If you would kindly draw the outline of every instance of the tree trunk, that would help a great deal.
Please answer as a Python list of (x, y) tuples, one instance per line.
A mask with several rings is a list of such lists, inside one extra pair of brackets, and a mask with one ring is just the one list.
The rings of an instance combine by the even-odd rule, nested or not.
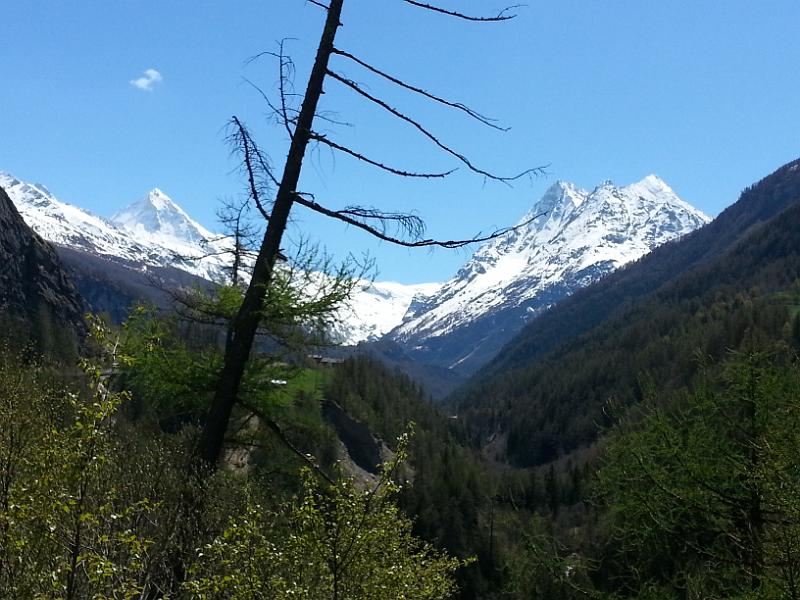
[(296, 125), (276, 198), (254, 268), (252, 278), (241, 307), (231, 326), (231, 333), (225, 349), (224, 364), (213, 400), (202, 430), (196, 454), (196, 467), (214, 469), (222, 452), (224, 438), (261, 317), (261, 310), (267, 287), (271, 281), (274, 267), (295, 194), (319, 99), (323, 92), (323, 86), (338, 27), (344, 0), (330, 0), (327, 17)]
[(751, 363), (748, 384), (747, 416), (749, 423), (749, 438), (746, 442), (748, 446), (748, 482), (750, 489), (747, 510), (749, 546), (749, 565), (751, 582), (751, 589), (755, 591), (761, 588), (764, 562), (763, 534), (764, 526), (764, 519), (762, 503), (762, 484), (759, 476), (760, 464), (759, 449), (761, 428), (758, 417), (758, 397), (755, 368)]

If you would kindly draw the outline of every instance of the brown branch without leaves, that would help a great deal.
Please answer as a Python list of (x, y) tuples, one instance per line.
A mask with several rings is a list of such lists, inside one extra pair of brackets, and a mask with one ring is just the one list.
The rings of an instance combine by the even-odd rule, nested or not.
[(488, 126), (501, 131), (508, 131), (511, 129), (506, 127), (501, 127), (494, 123), (495, 119), (487, 117), (470, 108), (462, 103), (450, 101), (429, 92), (423, 89), (409, 84), (369, 64), (355, 56), (345, 51), (334, 48), (333, 53), (349, 59), (355, 62), (370, 71), (407, 90), (417, 93), (431, 100), (444, 105), (461, 111), (478, 121)]
[(329, 7), (321, 2), (319, 2), (316, 0), (305, 0), (308, 2), (324, 9), (325, 10), (329, 10)]
[(290, 140), (294, 138), (294, 133), (290, 126), (294, 122), (288, 117), (287, 104), (287, 85), (291, 86), (292, 75), (294, 71), (294, 64), (291, 58), (286, 56), (284, 52), (284, 48), (285, 40), (281, 40), (279, 44), (279, 92), (281, 104), (281, 116)]
[(274, 175), (267, 159), (252, 139), (248, 130), (237, 117), (233, 115), (231, 122), (237, 130), (229, 138), (229, 142), (234, 146), (234, 150), (241, 152), (248, 179), (250, 194), (258, 210), (267, 222), (270, 218), (269, 213), (261, 201), (261, 187), (256, 180), (257, 173), (265, 175), (276, 187), (280, 184)]
[(278, 43), (278, 52), (267, 51), (261, 52), (249, 58), (246, 64), (254, 62), (264, 56), (270, 56), (277, 59), (279, 68), (278, 88), (280, 101), (280, 107), (275, 106), (268, 95), (257, 85), (246, 78), (244, 80), (258, 92), (275, 115), (277, 122), (283, 125), (286, 130), (290, 141), (295, 136), (292, 126), (296, 126), (296, 117), (289, 117), (290, 110), (296, 112), (296, 109), (292, 108), (287, 101), (288, 98), (298, 96), (292, 92), (293, 88), (292, 83), (295, 71), (295, 66), (291, 57), (285, 53), (284, 49), (287, 41), (294, 38), (283, 38)]
[(259, 211), (268, 220), (269, 216), (260, 201), (260, 193), (255, 181), (255, 174), (252, 162), (251, 150), (251, 146), (248, 133), (238, 118), (234, 116), (233, 120), (239, 131), (241, 136), (241, 148), (246, 168), (251, 197), (254, 201)]
[(285, 96), (283, 92), (280, 93), (281, 101), (281, 108), (275, 106), (267, 93), (256, 84), (247, 78), (243, 78), (244, 82), (256, 90), (275, 116), (275, 121), (285, 127), (290, 141), (293, 137), (294, 133), (290, 126), (296, 125), (296, 117), (289, 117), (289, 111), (298, 112), (286, 104)]
[(316, 202), (305, 198), (296, 192), (292, 199), (299, 204), (326, 216), (333, 218), (363, 230), (377, 238), (399, 246), (408, 247), (430, 247), (459, 248), (475, 243), (480, 243), (501, 237), (516, 230), (524, 227), (537, 218), (546, 213), (540, 213), (517, 225), (496, 230), (490, 234), (483, 236), (479, 235), (470, 239), (456, 240), (442, 240), (428, 239), (411, 241), (398, 238), (387, 234), (383, 231), (352, 216), (352, 210), (334, 211), (322, 206)]
[(403, 0), (407, 3), (424, 9), (454, 17), (470, 21), (481, 22), (494, 22), (510, 20), (517, 16), (514, 14), (507, 14), (511, 11), (525, 5), (515, 5), (504, 8), (496, 15), (492, 17), (484, 17), (468, 15), (457, 11), (453, 11), (415, 0)]
[(444, 172), (435, 173), (413, 172), (403, 170), (392, 167), (378, 161), (369, 158), (362, 154), (334, 142), (322, 134), (316, 133), (310, 133), (310, 139), (326, 145), (331, 148), (349, 155), (357, 159), (380, 169), (399, 176), (413, 178), (443, 178), (453, 173), (457, 169), (451, 169)]
[(385, 233), (387, 223), (393, 223), (408, 235), (414, 237), (421, 237), (425, 231), (425, 224), (423, 220), (416, 215), (405, 213), (392, 213), (381, 211), (375, 208), (354, 206), (348, 206), (337, 212), (342, 215), (346, 215), (358, 219), (367, 219), (376, 221), (381, 226), (380, 230)]
[(288, 438), (280, 426), (272, 419), (262, 411), (239, 399), (237, 403), (258, 417), (265, 425), (271, 429), (282, 443), (292, 452), (313, 468), (313, 470), (329, 483), (334, 484), (334, 479), (323, 470), (310, 455), (304, 453), (293, 444)]
[(328, 70), (328, 75), (351, 89), (360, 95), (381, 107), (395, 116), (413, 126), (442, 150), (453, 156), (475, 173), (481, 175), (486, 178), (508, 184), (527, 175), (539, 175), (543, 173), (545, 167), (541, 166), (527, 169), (513, 176), (499, 176), (476, 166), (465, 156), (442, 142), (420, 123), (391, 106), (384, 101), (370, 94), (353, 81), (335, 72)]

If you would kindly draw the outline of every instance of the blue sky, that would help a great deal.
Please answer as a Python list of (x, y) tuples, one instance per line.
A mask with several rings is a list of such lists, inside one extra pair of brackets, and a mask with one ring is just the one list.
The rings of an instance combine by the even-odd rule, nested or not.
[[(548, 176), (509, 188), (460, 170), (445, 181), (401, 181), (324, 150), (309, 154), (300, 187), (334, 208), (357, 203), (417, 213), (427, 221), (429, 235), (445, 238), (464, 237), (517, 221), (553, 181), (564, 178), (589, 189), (607, 178), (624, 185), (656, 172), (686, 200), (713, 216), (736, 199), (741, 189), (800, 154), (800, 3), (795, 0), (661, 0), (550, 0), (530, 3), (513, 22), (477, 25), (430, 14), (397, 0), (347, 0), (337, 45), (407, 80), (499, 119), (512, 130), (502, 134), (388, 87), (340, 58), (334, 66), (411, 114), (484, 167), (502, 174), (549, 163)], [(285, 39), (297, 65), (296, 89), (303, 90), (324, 15), (321, 9), (302, 0), (172, 1), (124, 0), (4, 0), (0, 106), (0, 168), (20, 178), (44, 183), (60, 198), (106, 217), (158, 186), (212, 230), (219, 199), (241, 195), (241, 182), (224, 141), (225, 124), (232, 114), (245, 120), (276, 163), (280, 165), (287, 149), (285, 132), (267, 122), (265, 105), (245, 78), (272, 92), (277, 67), (269, 58), (248, 65), (245, 60)], [(331, 137), (401, 168), (444, 170), (458, 165), (404, 126), (330, 81), (322, 107), (355, 127), (324, 127)], [(408, 282), (443, 280), (452, 275), (472, 251), (415, 251), (393, 248), (297, 209), (292, 236), (319, 240), (335, 256), (368, 251), (376, 260), (380, 278)], [(482, 13), (503, 5), (494, 0), (442, 0), (439, 5)]]

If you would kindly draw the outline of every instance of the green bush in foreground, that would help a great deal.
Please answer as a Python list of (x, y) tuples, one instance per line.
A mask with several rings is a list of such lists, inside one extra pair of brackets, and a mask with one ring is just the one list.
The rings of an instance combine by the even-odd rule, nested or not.
[[(190, 479), (187, 456), (193, 440), (190, 434), (168, 435), (126, 422), (117, 410), (128, 395), (110, 391), (107, 379), (114, 366), (112, 355), (103, 366), (86, 362), (80, 380), (73, 387), (48, 382), (43, 369), (17, 360), (7, 352), (0, 355), (0, 598), (173, 598), (224, 599), (292, 598), (346, 600), (368, 599), (436, 600), (450, 597), (455, 591), (452, 575), (461, 563), (436, 552), (411, 535), (411, 523), (396, 507), (393, 496), (398, 489), (391, 479), (405, 455), (406, 440), (373, 489), (362, 491), (348, 481), (318, 482), (310, 471), (304, 474), (301, 495), (289, 501), (270, 502), (267, 491), (258, 487), (257, 479), (222, 471), (200, 484)], [(108, 335), (99, 324), (94, 324), (98, 338)]]
[(245, 513), (232, 518), (227, 528), (199, 551), (197, 561), (190, 569), (191, 578), (184, 588), (192, 598), (343, 600), (391, 599), (404, 600), (437, 600), (451, 597), (455, 590), (452, 575), (462, 563), (435, 551), (411, 535), (411, 521), (399, 511), (392, 498), (397, 488), (390, 477), (404, 457), (406, 442), (403, 438), (398, 454), (384, 469), (382, 476), (373, 489), (366, 491), (358, 490), (348, 481), (320, 486), (309, 471), (305, 471), (303, 490), (298, 502), (282, 507), (283, 514), (273, 514), (252, 502)]

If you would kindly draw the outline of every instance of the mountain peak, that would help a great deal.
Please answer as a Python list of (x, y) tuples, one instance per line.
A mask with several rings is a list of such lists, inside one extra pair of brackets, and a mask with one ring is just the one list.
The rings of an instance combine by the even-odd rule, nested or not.
[(169, 196), (157, 187), (150, 190), (143, 198), (131, 205), (131, 207), (140, 204), (147, 207), (148, 205), (157, 211), (164, 211), (177, 212), (181, 214), (186, 214)]
[(631, 189), (636, 188), (642, 188), (654, 193), (666, 193), (671, 195), (675, 195), (675, 193), (671, 187), (661, 178), (657, 175), (651, 173), (639, 181), (626, 187)]
[(546, 190), (542, 197), (536, 202), (531, 210), (523, 218), (521, 222), (527, 221), (534, 217), (548, 215), (553, 216), (553, 212), (561, 213), (566, 209), (579, 206), (583, 201), (587, 195), (585, 191), (580, 189), (573, 183), (562, 180), (558, 180)]
[(143, 235), (158, 238), (159, 243), (163, 244), (166, 239), (171, 242), (190, 243), (202, 242), (214, 238), (213, 234), (189, 217), (187, 213), (165, 193), (158, 188), (153, 188), (142, 198), (111, 217), (111, 222), (120, 229), (139, 236)]
[(86, 252), (113, 261), (122, 260), (128, 265), (138, 265), (143, 269), (148, 266), (173, 267), (212, 281), (227, 281), (228, 251), (229, 241), (208, 231), (192, 219), (159, 188), (153, 189), (109, 220), (98, 217), (83, 209), (60, 201), (43, 185), (22, 181), (5, 172), (0, 172), (0, 187), (4, 188), (28, 225), (48, 241), (81, 252)]
[(573, 183), (563, 180), (557, 180), (545, 193), (552, 191), (571, 196), (582, 196), (586, 194), (586, 192)]
[(607, 198), (614, 195), (615, 193), (619, 189), (611, 179), (606, 179), (595, 186), (591, 192), (587, 194), (587, 198), (596, 200), (598, 198)]
[(655, 174), (649, 174), (642, 179), (639, 183), (651, 185), (655, 185), (659, 186), (670, 187), (666, 183), (662, 178)]

